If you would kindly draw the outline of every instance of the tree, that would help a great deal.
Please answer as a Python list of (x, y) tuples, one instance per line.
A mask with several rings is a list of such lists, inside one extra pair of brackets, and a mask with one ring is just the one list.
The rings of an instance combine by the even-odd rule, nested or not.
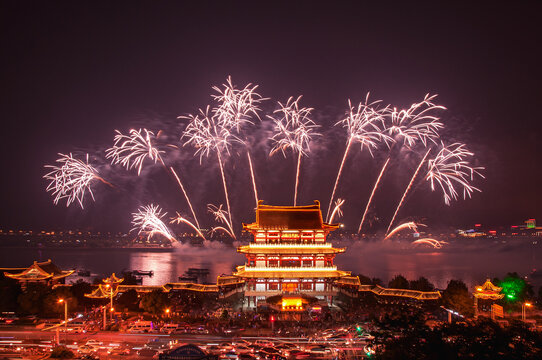
[(71, 287), (71, 291), (73, 295), (77, 300), (79, 304), (84, 305), (88, 305), (91, 301), (92, 300), (84, 296), (87, 294), (91, 293), (92, 289), (92, 288), (91, 284), (87, 282), (80, 278), (77, 282), (73, 283)]
[(442, 298), (444, 306), (454, 310), (465, 316), (472, 316), (474, 312), (474, 304), (473, 300), (470, 296), (468, 289), (464, 282), (460, 280), (456, 280), (452, 279), (443, 293)]
[(476, 322), (466, 322), (446, 324), (430, 329), (422, 325), (412, 326), (408, 323), (390, 336), (389, 332), (375, 332), (376, 359), (496, 359), (525, 359), (532, 360), (542, 358), (542, 351), (541, 347), (542, 337), (539, 333), (528, 329), (520, 321), (502, 329), (497, 323), (487, 319)]
[(166, 294), (159, 290), (155, 290), (151, 292), (144, 295), (141, 300), (140, 305), (145, 311), (157, 315), (162, 314), (169, 305), (169, 300), (167, 294)]
[(412, 280), (409, 285), (410, 289), (415, 290), (428, 292), (429, 291), (434, 291), (434, 285), (429, 282), (425, 277), (421, 277), (417, 280)]
[(398, 289), (409, 289), (409, 283), (407, 279), (401, 275), (399, 275), (401, 274), (397, 275), (391, 280), (390, 281), (388, 285), (389, 288)]
[(124, 307), (130, 309), (128, 310), (133, 310), (136, 306), (139, 300), (136, 290), (132, 289), (128, 291), (121, 294), (117, 300), (117, 304), (121, 307)]
[(365, 285), (371, 285), (373, 284), (371, 279), (365, 275), (359, 274), (358, 277), (360, 281), (360, 284)]
[(42, 314), (49, 316), (59, 316), (64, 319), (64, 304), (58, 302), (60, 298), (67, 302), (68, 312), (71, 313), (76, 311), (78, 305), (78, 301), (73, 295), (70, 288), (64, 287), (60, 287), (51, 291), (47, 294), (43, 300), (43, 309)]
[(502, 288), (502, 292), (506, 295), (503, 299), (506, 304), (511, 304), (519, 302), (522, 303), (533, 298), (534, 297), (534, 293), (532, 285), (527, 282), (522, 278), (515, 272), (513, 273), (508, 273), (506, 277), (501, 281), (497, 285)]
[(38, 315), (43, 312), (43, 305), (45, 297), (50, 294), (50, 289), (45, 285), (41, 283), (27, 283), (25, 290), (18, 296), (18, 300), (20, 311), (25, 314), (29, 314)]
[(0, 312), (11, 311), (15, 311), (17, 308), (17, 300), (19, 296), (22, 292), (21, 286), (17, 280), (5, 277), (0, 271)]

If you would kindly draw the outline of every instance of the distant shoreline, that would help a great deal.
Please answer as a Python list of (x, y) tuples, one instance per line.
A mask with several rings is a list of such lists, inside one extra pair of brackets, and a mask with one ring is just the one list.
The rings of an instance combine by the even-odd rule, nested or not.
[(4, 246), (0, 245), (0, 249), (10, 249), (14, 250), (19, 249), (45, 250), (58, 250), (62, 251), (85, 250), (95, 251), (110, 250), (130, 251), (153, 252), (172, 252), (176, 249), (173, 247), (162, 248), (154, 247), (74, 247), (50, 247), (42, 246), (44, 247), (28, 246), (11, 246), (13, 245)]

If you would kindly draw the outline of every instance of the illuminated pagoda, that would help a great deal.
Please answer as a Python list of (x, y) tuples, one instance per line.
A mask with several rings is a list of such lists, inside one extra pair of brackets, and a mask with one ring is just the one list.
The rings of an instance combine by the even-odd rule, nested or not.
[[(338, 225), (323, 222), (319, 201), (310, 206), (273, 206), (265, 205), (260, 201), (256, 210), (256, 222), (243, 225), (244, 230), (253, 234), (253, 240), (247, 245), (239, 247), (237, 251), (246, 255), (247, 261), (245, 265), (239, 266), (233, 276), (220, 276), (216, 284), (222, 287), (229, 285), (239, 285), (234, 289), (229, 291), (228, 295), (240, 291), (244, 292), (245, 306), (249, 308), (256, 308), (259, 302), (265, 301), (268, 297), (282, 295), (289, 298), (288, 302), (294, 304), (303, 304), (307, 302), (294, 299), (296, 295), (299, 299), (310, 297), (331, 304), (339, 286), (349, 285), (357, 291), (359, 284), (359, 278), (350, 276), (350, 272), (338, 270), (333, 263), (336, 254), (344, 252), (345, 248), (334, 248), (331, 243), (326, 242), (327, 235), (338, 228)], [(283, 306), (284, 311), (292, 308)], [(298, 310), (299, 306), (293, 306)]]
[(475, 292), (473, 293), (475, 301), (474, 303), (475, 311), (475, 318), (477, 318), (479, 313), (479, 303), (478, 305), (479, 300), (484, 300), (492, 302), (502, 299), (504, 297), (504, 293), (501, 293), (502, 287), (495, 286), (488, 278), (485, 283), (481, 286), (475, 286)]
[(60, 283), (64, 283), (66, 277), (72, 274), (76, 270), (63, 270), (53, 263), (51, 259), (46, 260), (48, 261), (42, 262), (33, 261), (35, 262), (27, 268), (3, 268), (0, 270), (4, 271), (4, 276), (14, 279), (20, 282), (23, 287), (29, 283), (42, 283), (51, 286)]
[(123, 282), (125, 278), (118, 278), (114, 272), (111, 276), (102, 280), (103, 284), (99, 284), (97, 288), (96, 288), (89, 294), (85, 294), (85, 297), (92, 298), (111, 298), (111, 308), (113, 308), (112, 303), (114, 297), (118, 294), (119, 290), (119, 284)]

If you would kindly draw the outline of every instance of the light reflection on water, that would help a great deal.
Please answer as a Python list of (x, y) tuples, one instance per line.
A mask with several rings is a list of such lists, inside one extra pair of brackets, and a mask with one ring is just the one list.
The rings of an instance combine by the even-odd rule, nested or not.
[[(340, 244), (348, 247), (345, 253), (337, 255), (335, 262), (340, 269), (382, 279), (385, 283), (395, 275), (401, 274), (410, 280), (425, 276), (440, 289), (445, 288), (450, 279), (461, 279), (471, 287), (481, 283), (488, 277), (503, 277), (506, 273), (515, 271), (522, 275), (528, 275), (534, 268), (542, 270), (540, 259), (541, 245), (532, 245), (529, 241), (515, 242), (510, 241), (505, 244), (500, 243), (452, 244), (438, 251), (426, 248), (413, 248), (407, 243), (388, 242), (387, 244), (373, 243)], [(214, 283), (219, 274), (231, 274), (236, 265), (242, 265), (245, 261), (244, 255), (237, 253), (235, 248), (218, 244), (209, 244), (205, 248), (180, 245), (176, 248), (168, 251), (151, 251), (136, 249), (28, 249), (3, 248), (0, 252), (0, 267), (20, 267), (30, 265), (34, 260), (43, 261), (50, 258), (63, 269), (88, 269), (96, 276), (109, 275), (113, 272), (120, 273), (124, 270), (154, 270), (154, 277), (143, 277), (143, 285), (159, 285), (177, 280), (189, 268), (209, 268), (208, 282)], [(530, 279), (535, 286), (542, 286), (542, 277)], [(70, 277), (74, 282), (78, 277)]]

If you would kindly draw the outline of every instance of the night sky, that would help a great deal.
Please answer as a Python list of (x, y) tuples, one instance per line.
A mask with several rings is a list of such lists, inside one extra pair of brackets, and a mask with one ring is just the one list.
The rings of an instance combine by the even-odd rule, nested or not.
[[(302, 105), (315, 107), (315, 119), (326, 132), (304, 163), (300, 194), (302, 204), (319, 198), (326, 205), (345, 144), (345, 133), (332, 125), (346, 109), (347, 100), (360, 101), (369, 90), (372, 98), (404, 108), (428, 93), (439, 94), (438, 102), (448, 108), (442, 115), (447, 140), (465, 142), (477, 155), (476, 165), (486, 166), (485, 180), (474, 183), (484, 191), (470, 199), (445, 206), (439, 193), (430, 194), (428, 184), (421, 184), (400, 214), (399, 220), (414, 216), (441, 226), (467, 226), (476, 223), (508, 226), (534, 216), (542, 221), (542, 169), (540, 165), (542, 120), (538, 108), (541, 99), (540, 2), (451, 2), (447, 5), (417, 2), (388, 3), (378, 2), (269, 2), (267, 6), (253, 2), (81, 1), (2, 1), (0, 5), (2, 148), (1, 229), (50, 229), (129, 230), (130, 214), (141, 204), (158, 203), (171, 214), (178, 210), (187, 213), (185, 204), (175, 185), (159, 167), (149, 167), (145, 175), (137, 179), (134, 172), (107, 166), (101, 151), (112, 145), (115, 128), (127, 133), (131, 127), (170, 131), (171, 139), (178, 139), (182, 125), (175, 117), (196, 111), (210, 103), (211, 86), (222, 84), (229, 74), (238, 86), (251, 82), (259, 85), (261, 95), (272, 98), (263, 106), (266, 113), (290, 96), (303, 95)], [(95, 184), (96, 203), (86, 198), (85, 209), (55, 205), (46, 190), (43, 165), (54, 163), (58, 152), (80, 154), (89, 152), (103, 175), (117, 185), (114, 189)], [(222, 187), (214, 158), (204, 159), (201, 167), (191, 147), (184, 147), (175, 161), (190, 190), (203, 223), (210, 226), (212, 218), (204, 212), (206, 204), (224, 202)], [(351, 229), (357, 227), (363, 207), (382, 163), (382, 155), (376, 154), (374, 160), (357, 150), (346, 165), (339, 196), (346, 198), (344, 223)], [(254, 150), (261, 195), (267, 203), (290, 204), (293, 190), (294, 159), (277, 156), (268, 161), (266, 145)], [(226, 165), (236, 224), (252, 221), (254, 205), (242, 154), (233, 154)], [(396, 163), (375, 201), (375, 231), (386, 225), (416, 163), (406, 161)]]

